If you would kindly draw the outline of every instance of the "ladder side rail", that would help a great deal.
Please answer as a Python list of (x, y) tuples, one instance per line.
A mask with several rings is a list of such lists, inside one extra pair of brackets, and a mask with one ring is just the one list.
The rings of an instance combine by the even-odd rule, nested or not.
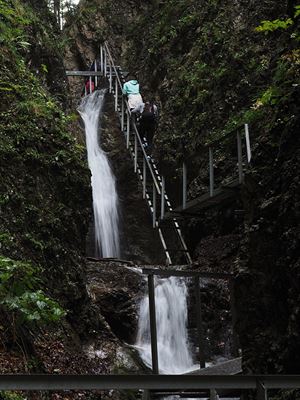
[[(172, 265), (173, 264), (170, 253), (168, 249), (164, 235), (158, 221), (156, 219), (154, 228), (157, 228), (158, 230), (159, 237), (163, 248), (163, 250), (166, 256), (166, 260), (168, 265)], [(153, 217), (154, 212), (153, 195), (152, 190), (150, 193), (145, 186), (144, 193), (144, 198), (148, 204), (149, 210)], [(142, 184), (144, 185), (144, 162), (143, 164), (143, 172), (138, 166), (137, 170), (138, 176)], [(134, 152), (132, 148), (130, 152), (132, 159), (134, 159)], [(158, 200), (156, 203), (156, 209), (159, 204)]]
[(157, 192), (160, 196), (161, 192), (161, 186), (158, 182), (152, 167), (149, 160), (141, 139), (140, 135), (136, 126), (135, 122), (133, 120), (133, 124), (134, 134), (136, 135), (140, 149), (141, 149), (143, 154), (143, 158), (144, 158), (152, 177), (153, 183), (155, 184)]
[(172, 265), (173, 264), (172, 261), (169, 251), (167, 248), (166, 242), (163, 235), (162, 231), (163, 230), (159, 227), (158, 222), (156, 222), (156, 226), (158, 229), (159, 236), (164, 250), (165, 254), (167, 258), (168, 265)]
[[(158, 230), (159, 237), (163, 248), (163, 250), (166, 256), (166, 260), (169, 266), (173, 264), (170, 253), (167, 246), (161, 227), (160, 227), (158, 222), (156, 219), (154, 228), (157, 228)], [(143, 188), (144, 192), (144, 198), (148, 204), (149, 210), (153, 217), (154, 212), (153, 195), (153, 193), (148, 191), (145, 185)], [(143, 164), (143, 172), (138, 166), (137, 171), (138, 175), (141, 182), (144, 186), (145, 181), (144, 174), (145, 170), (144, 169), (144, 162)], [(131, 156), (133, 160), (134, 157), (134, 153), (135, 152), (131, 151)], [(156, 209), (159, 204), (159, 202), (156, 202)]]
[(173, 228), (178, 238), (180, 244), (183, 250), (183, 252), (187, 262), (187, 264), (192, 264), (192, 259), (190, 255), (186, 244), (181, 231), (180, 227), (176, 218), (174, 218), (170, 221), (172, 221)]
[[(179, 241), (184, 251), (185, 256), (188, 264), (192, 264), (192, 259), (189, 253), (184, 239), (180, 228), (176, 218), (173, 218), (172, 222), (174, 226), (175, 233), (177, 234)], [(171, 205), (170, 201), (166, 192), (165, 191), (164, 197), (165, 201), (164, 202), (164, 206), (167, 210), (172, 211), (173, 209)], [(161, 191), (163, 194), (163, 180), (160, 176), (157, 169), (156, 165), (153, 163), (154, 167), (155, 168), (153, 168), (156, 173), (159, 182), (161, 187)]]

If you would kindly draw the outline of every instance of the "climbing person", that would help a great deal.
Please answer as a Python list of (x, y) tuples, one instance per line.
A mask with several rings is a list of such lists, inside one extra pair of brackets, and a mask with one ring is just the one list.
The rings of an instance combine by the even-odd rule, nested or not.
[(128, 99), (128, 103), (131, 113), (135, 114), (139, 113), (138, 114), (142, 112), (144, 105), (142, 97), (140, 93), (139, 86), (139, 84), (135, 76), (131, 75), (129, 75), (126, 80), (126, 81), (123, 86), (123, 90), (122, 91), (124, 95), (127, 95)]
[(147, 143), (148, 151), (151, 155), (153, 143), (153, 139), (157, 125), (158, 114), (158, 110), (156, 105), (152, 102), (146, 102), (142, 111), (140, 120), (139, 121), (139, 132), (141, 136), (145, 139)]
[(94, 92), (95, 88), (95, 84), (92, 79), (88, 79), (85, 84), (85, 88), (86, 94), (87, 95)]

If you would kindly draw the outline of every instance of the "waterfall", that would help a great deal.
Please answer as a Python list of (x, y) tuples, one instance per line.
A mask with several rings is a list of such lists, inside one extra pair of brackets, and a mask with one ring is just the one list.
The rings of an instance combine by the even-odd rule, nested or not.
[(101, 129), (99, 125), (104, 100), (105, 90), (97, 90), (92, 94), (83, 98), (78, 110), (84, 122), (85, 126), (86, 141), (88, 160), (88, 164), (91, 171), (91, 179), (93, 202), (94, 221), (95, 229), (95, 240), (96, 256), (101, 257), (119, 257), (120, 253), (118, 221), (118, 199), (115, 178), (112, 171), (106, 154), (102, 149), (98, 138), (98, 134)]
[[(158, 361), (160, 373), (169, 374), (180, 374), (197, 368), (192, 359), (189, 348), (187, 332), (187, 288), (185, 283), (182, 279), (171, 277), (167, 279), (160, 279), (156, 278), (155, 294), (156, 314), (158, 349)], [(142, 359), (146, 365), (151, 366), (151, 343), (149, 315), (149, 305), (148, 294), (142, 300), (140, 306), (138, 330), (136, 345)]]

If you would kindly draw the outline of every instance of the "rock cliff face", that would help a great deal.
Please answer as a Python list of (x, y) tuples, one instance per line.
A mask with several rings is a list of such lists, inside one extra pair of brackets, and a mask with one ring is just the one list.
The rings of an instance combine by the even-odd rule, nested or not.
[[(203, 145), (219, 137), (234, 135), (247, 121), (250, 125), (253, 156), (251, 165), (246, 175), (241, 198), (230, 204), (206, 212), (186, 225), (186, 234), (193, 250), (195, 260), (199, 259), (206, 269), (233, 271), (236, 275), (236, 291), (238, 306), (238, 326), (243, 354), (245, 371), (299, 373), (299, 344), (298, 335), (300, 319), (298, 310), (299, 260), (297, 254), (299, 231), (299, 198), (297, 194), (299, 162), (299, 17), (295, 16), (294, 2), (286, 1), (280, 3), (255, 1), (202, 2), (191, 0), (160, 2), (132, 2), (134, 9), (126, 7), (125, 19), (117, 12), (112, 15), (109, 11), (113, 5), (110, 1), (94, 0), (91, 7), (82, 2), (75, 20), (70, 24), (69, 31), (74, 41), (68, 53), (68, 60), (76, 60), (78, 66), (79, 53), (95, 52), (99, 41), (109, 39), (117, 57), (126, 70), (138, 73), (145, 98), (155, 97), (161, 108), (160, 126), (155, 139), (155, 154), (171, 183), (180, 181), (174, 172), (185, 158), (188, 162), (191, 198), (201, 194), (207, 186), (207, 152)], [(228, 170), (235, 168), (235, 161), (230, 160), (234, 152), (229, 138), (216, 153), (215, 164), (219, 182), (228, 177)], [(262, 20), (270, 20), (258, 29)], [(121, 3), (114, 1), (116, 11)], [(87, 62), (90, 56), (86, 56), (81, 65)]]
[[(192, 241), (205, 267), (215, 269), (210, 260), (212, 256), (218, 266), (235, 272), (238, 309), (238, 326), (243, 353), (244, 369), (248, 372), (272, 373), (276, 372), (299, 373), (299, 348), (298, 333), (300, 320), (297, 306), (299, 299), (295, 289), (299, 284), (299, 259), (297, 253), (299, 246), (299, 196), (297, 189), (299, 182), (299, 100), (299, 21), (290, 2), (273, 3), (267, 2), (206, 2), (199, 8), (199, 1), (179, 1), (162, 5), (149, 15), (142, 15), (130, 35), (132, 45), (128, 53), (129, 66), (133, 69), (138, 58), (141, 81), (151, 94), (155, 94), (162, 105), (161, 127), (156, 138), (157, 157), (169, 165), (180, 164), (182, 158), (189, 158), (191, 179), (196, 178), (190, 186), (190, 195), (195, 196), (206, 184), (207, 153), (202, 147), (203, 143), (234, 131), (245, 122), (249, 122), (253, 151), (252, 165), (246, 176), (242, 199), (237, 203), (203, 213), (200, 219), (188, 228), (202, 240), (197, 246), (195, 236)], [(216, 154), (215, 168), (221, 179), (225, 178), (230, 165), (228, 158), (233, 153), (231, 144), (224, 143), (225, 153), (222, 149)], [(293, 18), (293, 25), (286, 29), (277, 28), (274, 21), (270, 32), (263, 24), (259, 32), (254, 30), (262, 21)], [(218, 255), (215, 250), (221, 242), (226, 255), (232, 248), (230, 236), (236, 240), (231, 264), (221, 263), (225, 253)], [(244, 209), (245, 215), (244, 222), (233, 214), (235, 209)], [(151, 35), (144, 34), (146, 26), (151, 28)], [(215, 243), (210, 250), (209, 243)], [(203, 256), (203, 248), (208, 250)]]
[[(16, 1), (1, 3), (1, 27), (4, 38), (1, 49), (1, 63), (0, 70), (2, 99), (0, 109), (1, 194), (0, 243), (1, 317), (1, 372), (33, 370), (38, 371), (54, 371), (50, 363), (43, 363), (36, 341), (55, 341), (49, 332), (55, 330), (50, 323), (58, 319), (56, 343), (67, 341), (66, 334), (80, 337), (89, 336), (92, 330), (101, 326), (96, 310), (89, 306), (89, 301), (85, 286), (84, 265), (85, 238), (89, 220), (91, 196), (89, 184), (90, 175), (85, 163), (85, 154), (68, 131), (69, 118), (61, 111), (66, 99), (66, 82), (60, 49), (56, 43), (56, 27), (44, 3), (31, 1), (22, 2)], [(68, 356), (55, 343), (51, 352), (54, 359)], [(68, 312), (64, 318), (61, 307)], [(69, 342), (75, 345), (74, 336)], [(75, 350), (72, 357), (76, 357)]]
[[(94, 303), (87, 290), (87, 276), (85, 254), (85, 245), (91, 210), (90, 173), (86, 164), (86, 150), (75, 138), (71, 129), (75, 117), (62, 112), (67, 104), (67, 85), (57, 27), (44, 1), (26, 1), (12, 0), (8, 2), (0, 2), (1, 27), (0, 78), (1, 103), (0, 108), (0, 174), (1, 178), (0, 205), (0, 373), (19, 372), (77, 373), (109, 373), (115, 368), (121, 368), (126, 361), (131, 369), (130, 357), (122, 353), (121, 343), (101, 313), (101, 302)], [(93, 352), (96, 345), (99, 353)]]

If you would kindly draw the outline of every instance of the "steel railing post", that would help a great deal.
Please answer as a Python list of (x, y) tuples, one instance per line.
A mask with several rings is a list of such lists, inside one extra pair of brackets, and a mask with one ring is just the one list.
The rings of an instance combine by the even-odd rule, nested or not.
[(89, 92), (91, 95), (92, 91), (92, 78), (90, 75), (89, 80)]
[(153, 374), (159, 374), (158, 358), (157, 337), (156, 316), (155, 301), (155, 297), (154, 276), (150, 274), (148, 275), (149, 307), (150, 323), (151, 343), (152, 365), (152, 370)]
[(262, 383), (258, 378), (256, 382), (257, 392), (257, 400), (268, 400), (268, 395), (267, 390), (263, 383)]
[(111, 61), (109, 61), (109, 93), (112, 93), (112, 68)]
[(146, 161), (144, 157), (143, 159), (143, 199), (147, 198), (146, 197), (146, 192), (147, 178)]
[(146, 390), (143, 390), (142, 396), (141, 400), (151, 400), (150, 390), (144, 389)]
[(243, 180), (243, 172), (242, 155), (242, 146), (241, 135), (238, 131), (237, 133), (237, 144), (238, 162), (238, 171), (239, 183), (241, 184)]
[(199, 356), (200, 368), (205, 368), (205, 357), (203, 349), (204, 349), (204, 342), (203, 323), (202, 319), (201, 298), (200, 281), (199, 277), (195, 277), (194, 279), (194, 283), (196, 302), (196, 316), (197, 324), (198, 338), (199, 352)]
[(252, 154), (251, 153), (251, 148), (250, 141), (249, 128), (248, 124), (245, 124), (245, 136), (246, 142), (247, 158), (247, 163), (249, 164), (251, 161)]
[(213, 149), (210, 145), (209, 150), (209, 190), (210, 196), (211, 198), (214, 194), (214, 168), (213, 153)]
[(232, 329), (233, 341), (232, 339), (233, 347), (232, 352), (235, 357), (239, 357), (239, 343), (238, 336), (236, 330), (237, 315), (236, 308), (235, 300), (234, 285), (234, 280), (230, 278), (229, 282), (230, 302), (231, 313), (232, 323)]
[(127, 111), (127, 124), (126, 139), (126, 145), (127, 149), (129, 148), (130, 136), (130, 114), (128, 110)]
[(182, 191), (182, 208), (184, 209), (186, 208), (187, 194), (187, 169), (186, 164), (187, 163), (183, 162), (183, 167), (182, 171), (183, 175), (182, 180), (183, 184)]
[(123, 133), (124, 131), (124, 100), (122, 96), (121, 101), (121, 129)]
[(214, 389), (210, 389), (210, 400), (218, 400), (219, 398), (217, 394), (217, 391)]
[(134, 171), (136, 174), (137, 170), (137, 163), (138, 147), (138, 141), (137, 136), (135, 133), (134, 148)]
[(165, 178), (166, 177), (162, 176), (161, 194), (161, 220), (165, 219), (164, 218), (165, 212)]
[(118, 109), (118, 80), (116, 76), (115, 78), (115, 110), (117, 113)]
[(100, 70), (102, 75), (104, 75), (104, 68), (103, 61), (104, 63), (103, 56), (103, 47), (101, 44), (100, 49)]
[[(96, 74), (95, 79), (95, 90), (97, 88), (98, 84), (98, 78)], [(95, 62), (94, 69), (97, 74), (97, 59), (96, 57)]]
[(156, 226), (156, 188), (154, 182), (153, 185), (153, 205), (152, 203), (153, 209), (153, 228), (157, 227)]
[(104, 59), (104, 66), (103, 75), (106, 79), (107, 71), (107, 58), (106, 51), (105, 48), (103, 53)]

